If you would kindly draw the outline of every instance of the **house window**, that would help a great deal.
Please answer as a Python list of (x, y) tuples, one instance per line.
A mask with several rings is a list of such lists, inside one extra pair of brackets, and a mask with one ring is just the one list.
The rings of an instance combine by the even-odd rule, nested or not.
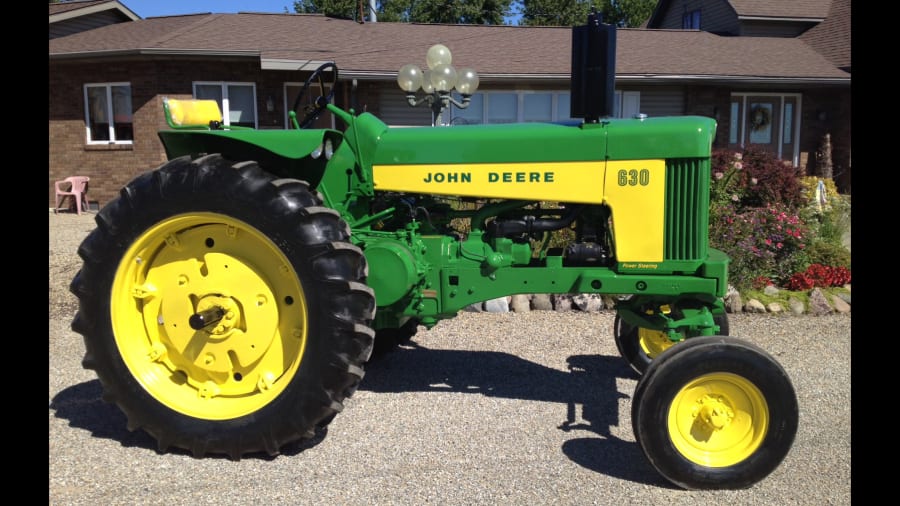
[(193, 86), (194, 90), (194, 97), (198, 99), (211, 99), (216, 100), (222, 112), (225, 125), (250, 127), (257, 128), (256, 98), (255, 87), (254, 83), (202, 82), (195, 82)]
[(615, 90), (615, 100), (614, 104), (613, 117), (622, 118), (631, 118), (640, 113), (640, 92), (636, 91), (627, 91)]
[(133, 124), (131, 94), (131, 88), (129, 83), (99, 83), (84, 85), (85, 109), (85, 118), (88, 144), (93, 144), (101, 143), (105, 144), (116, 143), (131, 144), (133, 140)]
[(682, 29), (693, 29), (700, 30), (700, 12), (702, 12), (699, 9), (687, 12), (683, 15), (682, 25)]
[[(470, 104), (465, 110), (453, 107), (451, 111), (445, 111), (443, 119), (453, 125), (467, 124), (508, 123), (548, 121), (562, 121), (571, 119), (569, 115), (569, 93), (556, 91), (490, 91), (472, 95)], [(454, 96), (457, 101), (462, 99), (458, 96)]]
[[(453, 125), (472, 124), (533, 122), (556, 122), (577, 119), (570, 116), (570, 93), (558, 91), (492, 91), (473, 94), (468, 108), (462, 109), (454, 107), (444, 111), (443, 120), (445, 124), (449, 123)], [(640, 102), (640, 91), (616, 91), (613, 117), (631, 117), (639, 112)], [(458, 101), (462, 98), (455, 94), (454, 98)]]

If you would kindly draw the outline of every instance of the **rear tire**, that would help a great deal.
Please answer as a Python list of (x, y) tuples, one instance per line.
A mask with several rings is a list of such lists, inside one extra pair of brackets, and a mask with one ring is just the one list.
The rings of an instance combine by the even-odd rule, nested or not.
[(663, 477), (684, 489), (741, 489), (750, 487), (767, 476), (780, 465), (792, 446), (798, 428), (799, 410), (795, 391), (784, 369), (767, 353), (753, 344), (733, 337), (703, 336), (689, 339), (665, 351), (648, 368), (635, 389), (632, 405), (632, 424), (635, 437), (646, 457)]
[(129, 430), (143, 429), (157, 440), (160, 452), (179, 447), (199, 456), (222, 453), (234, 459), (256, 451), (275, 456), (285, 444), (311, 437), (342, 408), (344, 400), (355, 392), (373, 347), (374, 292), (366, 285), (367, 265), (361, 250), (349, 243), (349, 227), (334, 210), (322, 207), (321, 197), (300, 180), (277, 179), (253, 162), (232, 164), (216, 154), (193, 161), (183, 156), (134, 179), (96, 217), (97, 227), (82, 243), (78, 252), (85, 263), (70, 285), (80, 304), (71, 328), (83, 335), (86, 351), (82, 366), (96, 371), (103, 388), (103, 399), (117, 405), (127, 417)]

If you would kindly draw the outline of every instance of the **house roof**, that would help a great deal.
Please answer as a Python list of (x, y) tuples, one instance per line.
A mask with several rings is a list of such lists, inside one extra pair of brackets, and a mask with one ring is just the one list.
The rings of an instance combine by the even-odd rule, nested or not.
[[(484, 82), (507, 80), (569, 80), (572, 28), (493, 25), (451, 25), (395, 23), (365, 23), (306, 14), (229, 13), (157, 17), (110, 25), (49, 41), (50, 60), (148, 56), (227, 56), (259, 59), (262, 69), (313, 69), (326, 60), (336, 62), (343, 78), (393, 79), (401, 66), (409, 62), (424, 65), (427, 48), (440, 42), (452, 50), (454, 66), (475, 68)], [(849, 85), (850, 75), (837, 68), (804, 41), (796, 38), (724, 37), (701, 31), (634, 29), (617, 29), (616, 80), (663, 81), (703, 80), (800, 83), (833, 83)]]
[(851, 68), (851, 23), (850, 0), (832, 0), (831, 8), (827, 18), (821, 23), (803, 33), (800, 37), (836, 66), (849, 72)]
[(740, 18), (783, 18), (795, 20), (802, 19), (821, 20), (827, 17), (832, 0), (727, 0)]
[(142, 18), (118, 1), (108, 0), (75, 0), (71, 1), (52, 3), (49, 4), (49, 24), (109, 10), (116, 10), (122, 17), (132, 20), (137, 20)]
[[(827, 17), (832, 0), (720, 0), (730, 6), (734, 11), (738, 19), (782, 20), (819, 22)], [(659, 0), (651, 15), (643, 25), (651, 27), (658, 26), (664, 15), (673, 4), (673, 0)]]

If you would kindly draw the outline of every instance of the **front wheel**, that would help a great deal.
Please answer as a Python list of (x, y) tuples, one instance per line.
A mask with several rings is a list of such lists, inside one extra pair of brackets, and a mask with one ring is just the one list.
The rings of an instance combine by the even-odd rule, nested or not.
[[(639, 374), (644, 374), (651, 361), (663, 352), (678, 343), (671, 341), (665, 332), (640, 327), (636, 328), (622, 320), (618, 313), (614, 320), (614, 339), (620, 355), (626, 360), (633, 370)], [(728, 335), (730, 331), (728, 318), (726, 314), (714, 315), (714, 323), (719, 326), (719, 335)]]
[(733, 337), (703, 336), (690, 339), (663, 352), (648, 368), (635, 389), (632, 405), (632, 424), (635, 437), (646, 457), (662, 476), (684, 489), (741, 489), (749, 487), (766, 477), (780, 464), (790, 450), (797, 431), (799, 414), (796, 393), (784, 369), (767, 353), (753, 344)]
[(321, 198), (302, 181), (276, 178), (252, 162), (232, 164), (216, 154), (193, 161), (183, 156), (133, 180), (96, 216), (97, 228), (81, 243), (79, 254), (85, 262), (70, 286), (80, 303), (72, 328), (83, 335), (86, 351), (82, 366), (96, 371), (104, 390), (103, 399), (116, 404), (127, 416), (129, 430), (143, 429), (157, 440), (161, 452), (173, 447), (189, 450), (196, 456), (224, 453), (234, 459), (255, 451), (275, 455), (285, 444), (313, 436), (314, 430), (342, 409), (342, 402), (355, 391), (372, 350), (375, 301), (373, 291), (366, 285), (367, 265), (361, 250), (349, 243), (349, 228), (335, 211), (321, 207)]

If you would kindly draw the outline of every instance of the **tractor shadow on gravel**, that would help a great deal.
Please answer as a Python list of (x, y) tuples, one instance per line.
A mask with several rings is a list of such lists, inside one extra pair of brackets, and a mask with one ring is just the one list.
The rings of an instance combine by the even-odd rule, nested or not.
[[(49, 407), (55, 412), (55, 417), (69, 421), (69, 427), (86, 430), (95, 438), (117, 441), (125, 448), (139, 448), (165, 454), (192, 455), (189, 451), (173, 447), (164, 452), (158, 452), (157, 442), (143, 430), (128, 432), (126, 417), (117, 407), (102, 400), (102, 388), (99, 380), (92, 380), (71, 386), (59, 392), (52, 400)], [(327, 435), (327, 427), (317, 429), (315, 436), (307, 440), (287, 444), (281, 448), (280, 456), (293, 456), (322, 442)], [(253, 459), (272, 460), (279, 457), (260, 452), (243, 455), (242, 459)], [(226, 455), (208, 454), (202, 458), (230, 460)]]
[[(612, 434), (610, 427), (618, 427), (622, 422), (619, 416), (620, 409), (630, 410), (630, 403), (621, 408), (618, 401), (631, 398), (618, 390), (617, 379), (638, 380), (636, 375), (620, 356), (578, 355), (567, 357), (568, 371), (560, 371), (504, 352), (433, 349), (422, 347), (413, 340), (391, 352), (374, 356), (366, 366), (366, 375), (358, 390), (380, 393), (423, 392), (453, 392), (479, 394), (491, 397), (558, 403), (566, 406), (566, 414), (563, 420), (556, 422), (556, 428), (563, 431), (583, 430), (600, 437), (593, 436), (568, 440), (562, 446), (563, 453), (576, 463), (595, 472), (625, 480), (665, 488), (676, 488), (658, 474), (648, 462), (636, 442), (623, 440)], [(624, 422), (630, 430), (630, 418)]]

